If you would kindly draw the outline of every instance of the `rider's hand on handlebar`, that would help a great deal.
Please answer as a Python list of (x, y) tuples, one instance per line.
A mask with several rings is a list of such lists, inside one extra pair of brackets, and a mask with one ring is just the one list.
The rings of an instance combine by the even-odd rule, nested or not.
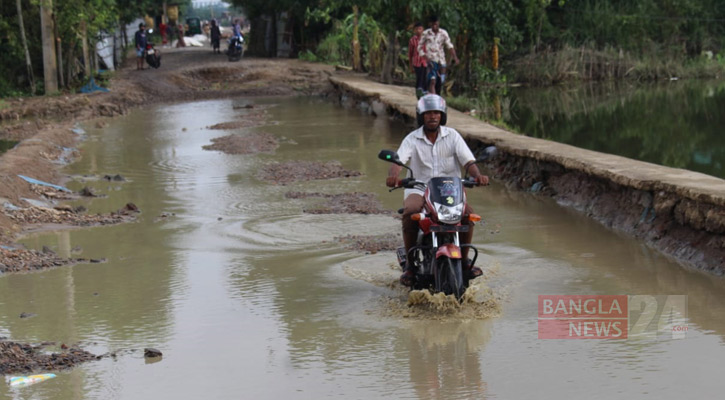
[(481, 186), (485, 186), (489, 184), (489, 177), (485, 175), (480, 175), (475, 178), (477, 185)]
[(390, 176), (386, 178), (386, 186), (393, 188), (398, 187), (401, 185), (401, 181), (396, 177), (390, 177)]

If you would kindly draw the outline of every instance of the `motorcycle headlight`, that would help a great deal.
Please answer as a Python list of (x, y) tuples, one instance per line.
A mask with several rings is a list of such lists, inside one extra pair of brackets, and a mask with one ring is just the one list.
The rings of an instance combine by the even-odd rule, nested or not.
[(448, 206), (434, 202), (434, 206), (437, 212), (439, 221), (442, 222), (451, 224), (460, 222), (462, 217), (463, 209), (463, 203), (453, 206)]

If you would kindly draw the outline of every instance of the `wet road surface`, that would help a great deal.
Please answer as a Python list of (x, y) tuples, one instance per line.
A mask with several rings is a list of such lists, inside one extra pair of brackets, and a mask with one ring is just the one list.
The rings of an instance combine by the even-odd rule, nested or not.
[[(49, 246), (63, 256), (106, 257), (108, 262), (0, 277), (0, 335), (18, 341), (76, 343), (97, 354), (118, 350), (118, 356), (80, 366), (47, 382), (15, 390), (0, 382), (0, 398), (66, 399), (239, 398), (533, 398), (680, 398), (686, 396), (711, 398), (721, 393), (720, 363), (725, 355), (725, 285), (721, 279), (685, 270), (637, 242), (608, 230), (578, 213), (526, 193), (510, 192), (498, 184), (469, 191), (469, 201), (487, 222), (475, 231), (490, 289), (502, 308), (497, 318), (476, 319), (465, 313), (434, 316), (407, 308), (405, 291), (394, 284), (398, 276), (392, 251), (367, 254), (346, 249), (335, 237), (398, 233), (399, 221), (387, 215), (304, 214), (303, 209), (315, 204), (315, 199), (286, 199), (287, 191), (335, 193), (372, 192), (391, 210), (399, 208), (403, 193), (389, 193), (383, 184), (388, 165), (375, 158), (380, 148), (396, 148), (408, 129), (403, 124), (313, 99), (237, 99), (151, 107), (117, 119), (103, 130), (89, 129), (80, 160), (65, 170), (77, 179), (67, 185), (75, 190), (87, 185), (109, 197), (81, 202), (92, 212), (109, 212), (133, 201), (143, 211), (137, 223), (30, 236), (23, 241), (29, 247)], [(642, 332), (626, 340), (541, 340), (537, 338), (537, 294), (579, 294), (688, 295), (687, 338), (678, 340)], [(239, 108), (245, 104), (266, 105), (266, 125), (237, 132), (266, 132), (278, 137), (281, 146), (272, 154), (233, 155), (201, 149), (213, 139), (231, 133), (207, 128), (260, 110)], [(256, 178), (264, 163), (292, 161), (340, 161), (344, 168), (363, 172), (363, 176), (277, 185)], [(142, 348), (154, 347), (165, 353), (161, 362), (146, 363)], [(128, 182), (109, 182), (90, 178), (121, 173)], [(19, 319), (22, 312), (38, 314), (34, 318)]]

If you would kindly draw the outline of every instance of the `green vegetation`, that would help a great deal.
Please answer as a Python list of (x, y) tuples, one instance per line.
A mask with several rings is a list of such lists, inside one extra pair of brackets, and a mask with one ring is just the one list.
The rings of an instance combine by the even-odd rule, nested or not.
[[(412, 79), (407, 67), (407, 44), (415, 21), (426, 22), (431, 15), (439, 15), (442, 26), (451, 36), (462, 64), (450, 68), (448, 92), (473, 96), (488, 86), (517, 82), (539, 85), (557, 84), (565, 81), (615, 80), (666, 80), (674, 78), (722, 77), (725, 72), (725, 2), (721, 0), (645, 0), (637, 1), (605, 0), (290, 0), (231, 0), (232, 4), (243, 8), (252, 23), (248, 43), (250, 55), (275, 56), (278, 49), (267, 32), (284, 32), (286, 40), (291, 43), (292, 55), (309, 60), (344, 64), (380, 77), (386, 82)], [(91, 49), (102, 30), (110, 31), (141, 16), (158, 17), (162, 12), (163, 0), (64, 0), (53, 2), (56, 21), (56, 38), (60, 40), (60, 86), (67, 88), (77, 85), (83, 76), (82, 40), (85, 36)], [(0, 2), (0, 49), (4, 58), (0, 68), (0, 96), (42, 92), (42, 48), (39, 4), (50, 0), (17, 0)], [(27, 67), (22, 30), (25, 34), (31, 68)], [(207, 6), (192, 13), (211, 16), (212, 8)], [(167, 1), (182, 4), (181, 12), (185, 14), (189, 0)], [(222, 9), (214, 9), (215, 17)]]
[[(57, 73), (55, 78), (61, 90), (73, 90), (86, 82), (88, 76), (95, 74), (92, 67), (95, 63), (93, 51), (103, 32), (112, 32), (140, 17), (162, 15), (164, 0), (15, 0), (0, 2), (0, 52), (3, 56), (3, 61), (0, 65), (0, 97), (11, 97), (44, 93), (43, 76), (43, 62), (44, 54), (57, 62)], [(48, 31), (55, 48), (43, 48), (42, 37), (41, 4), (52, 16)], [(179, 1), (167, 1), (168, 4), (179, 4), (182, 13), (190, 0)], [(85, 40), (89, 52), (84, 55), (83, 46)], [(132, 43), (133, 37), (125, 39)]]
[[(237, 4), (245, 6), (251, 18), (283, 12), (288, 12), (287, 26), (293, 26), (295, 48), (305, 59), (338, 63), (355, 67), (355, 32), (357, 27), (361, 64), (357, 69), (379, 75), (387, 82), (386, 74), (398, 79), (411, 79), (406, 67), (406, 49), (414, 21), (426, 22), (429, 16), (437, 14), (453, 40), (462, 65), (452, 67), (449, 77), (450, 87), (454, 93), (474, 95), (484, 87), (512, 82), (546, 85), (570, 81), (611, 80), (668, 80), (672, 78), (722, 77), (725, 72), (722, 50), (725, 43), (725, 2), (718, 0), (645, 0), (633, 2), (614, 0), (461, 0), (452, 2), (447, 0), (276, 0), (235, 0)], [(500, 68), (494, 67), (494, 40), (500, 39), (497, 49), (501, 59)]]

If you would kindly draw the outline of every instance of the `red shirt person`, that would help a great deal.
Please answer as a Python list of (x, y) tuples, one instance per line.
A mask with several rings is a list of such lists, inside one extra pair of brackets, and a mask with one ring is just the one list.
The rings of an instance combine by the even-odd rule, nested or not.
[(420, 55), (418, 49), (418, 45), (423, 32), (423, 23), (417, 22), (414, 26), (413, 30), (414, 34), (411, 38), (409, 42), (408, 55), (410, 68), (416, 77), (416, 94), (419, 99), (424, 94), (425, 90), (426, 71), (427, 63), (426, 58)]

